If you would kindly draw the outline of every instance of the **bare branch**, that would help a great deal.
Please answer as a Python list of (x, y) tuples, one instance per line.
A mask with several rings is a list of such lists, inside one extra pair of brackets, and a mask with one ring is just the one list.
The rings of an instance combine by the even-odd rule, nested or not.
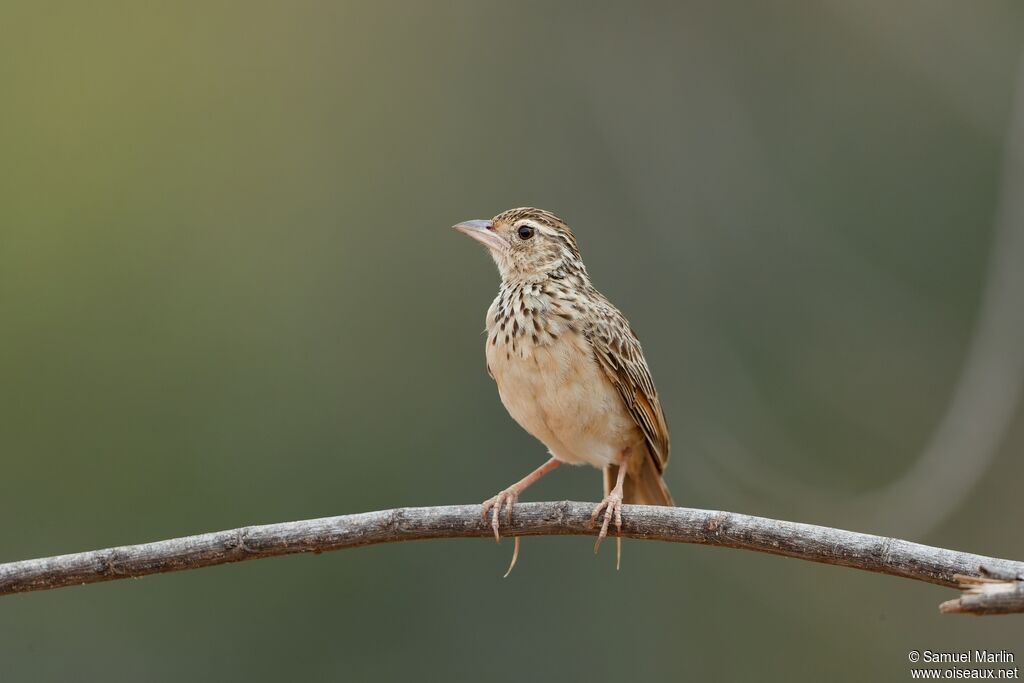
[[(491, 525), (481, 520), (479, 504), (418, 508), (405, 508), (293, 522), (247, 527), (155, 542), (10, 563), (0, 565), (0, 595), (48, 589), (190, 569), (287, 554), (314, 553), (384, 543), (441, 538), (491, 538)], [(1024, 576), (1024, 563), (931, 547), (902, 540), (830, 528), (732, 513), (694, 509), (627, 505), (623, 507), (623, 537), (745, 549), (903, 577), (949, 587), (960, 587), (968, 591), (958, 600), (945, 603), (942, 611), (982, 614), (1024, 612), (1024, 594), (1018, 577)], [(593, 504), (580, 502), (518, 503), (513, 522), (503, 530), (507, 536), (566, 535), (594, 535), (597, 531), (589, 524)], [(984, 587), (997, 583), (1013, 586), (990, 599)]]

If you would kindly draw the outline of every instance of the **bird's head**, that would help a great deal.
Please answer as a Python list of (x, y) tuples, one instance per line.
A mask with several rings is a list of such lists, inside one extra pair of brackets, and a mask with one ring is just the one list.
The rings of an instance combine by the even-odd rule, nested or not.
[(552, 213), (539, 209), (526, 207), (507, 210), (488, 220), (473, 220), (460, 223), (452, 227), (486, 245), (489, 250), (504, 280), (532, 280), (541, 279), (560, 269), (567, 268), (583, 271), (583, 266), (573, 233), (563, 221)]

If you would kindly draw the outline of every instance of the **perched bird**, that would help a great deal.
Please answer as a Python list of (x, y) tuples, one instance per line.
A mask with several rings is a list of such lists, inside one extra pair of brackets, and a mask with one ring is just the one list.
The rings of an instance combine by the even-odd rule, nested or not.
[[(592, 522), (603, 519), (594, 552), (608, 533), (610, 521), (621, 531), (621, 504), (675, 505), (662, 476), (669, 457), (669, 433), (657, 393), (638, 340), (625, 317), (593, 285), (579, 253), (575, 237), (565, 222), (550, 212), (534, 208), (516, 208), (501, 213), (490, 220), (470, 220), (453, 227), (488, 247), (502, 278), (498, 294), (487, 312), (485, 352), (488, 373), (496, 382), (501, 400), (513, 419), (548, 448), (551, 458), (531, 473), (483, 503), (482, 517), (489, 513), (496, 540), (500, 540), (499, 525), (502, 507), (511, 523), (513, 506), (523, 490), (563, 463), (593, 466), (604, 471), (604, 499), (593, 509)], [(518, 536), (512, 564), (518, 555)]]

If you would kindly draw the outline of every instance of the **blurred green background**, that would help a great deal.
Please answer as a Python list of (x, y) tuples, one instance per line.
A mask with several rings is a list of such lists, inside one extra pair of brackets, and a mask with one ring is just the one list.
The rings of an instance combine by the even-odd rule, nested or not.
[[(0, 560), (7, 561), (239, 526), (393, 507), (482, 501), (544, 460), (544, 449), (508, 418), (483, 367), (483, 316), (499, 284), (488, 255), (448, 226), (525, 204), (554, 210), (573, 226), (595, 283), (627, 313), (642, 340), (667, 410), (674, 448), (667, 479), (679, 503), (840, 526), (996, 556), (1024, 558), (1019, 499), (1023, 460), (1024, 248), (1024, 139), (1023, 6), (1020, 2), (507, 3), (465, 2), (305, 3), (4, 3), (0, 12)], [(619, 574), (610, 549), (594, 559), (588, 538), (527, 539), (516, 572), (502, 581), (511, 543), (441, 541), (276, 559), (0, 600), (0, 680), (439, 679), (457, 680), (907, 680), (909, 649), (1024, 649), (1022, 620), (940, 617), (935, 606), (953, 591), (887, 577), (730, 550), (627, 541)], [(570, 468), (544, 479), (524, 499), (599, 499), (600, 473)]]

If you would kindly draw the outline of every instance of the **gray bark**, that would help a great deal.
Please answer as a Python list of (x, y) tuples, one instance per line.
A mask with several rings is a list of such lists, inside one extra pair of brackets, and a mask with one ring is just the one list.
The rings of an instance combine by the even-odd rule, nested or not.
[[(0, 565), (0, 595), (48, 589), (190, 569), (287, 554), (315, 553), (374, 544), (440, 538), (491, 538), (491, 525), (480, 518), (480, 505), (396, 509), (242, 528), (154, 542), (10, 563)], [(943, 611), (980, 614), (1024, 612), (1023, 562), (988, 557), (862, 533), (725, 512), (683, 508), (624, 505), (622, 537), (738, 548), (882, 573), (966, 590), (961, 599), (944, 603)], [(503, 534), (510, 536), (553, 535), (595, 535), (589, 519), (593, 504), (578, 502), (517, 503), (511, 526), (502, 520)], [(978, 589), (977, 584), (1004, 584), (1004, 590)]]

